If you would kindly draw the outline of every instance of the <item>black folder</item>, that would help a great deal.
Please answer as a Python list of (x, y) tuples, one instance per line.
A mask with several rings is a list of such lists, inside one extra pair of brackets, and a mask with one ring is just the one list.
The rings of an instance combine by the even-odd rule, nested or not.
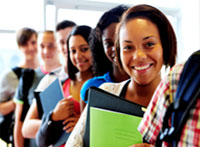
[(144, 113), (144, 107), (140, 105), (129, 101), (125, 99), (107, 92), (99, 88), (94, 87), (90, 87), (88, 91), (88, 107), (87, 111), (86, 128), (85, 133), (83, 139), (84, 143), (84, 147), (89, 147), (89, 143), (90, 143), (89, 139), (90, 133), (89, 135), (90, 129), (90, 107), (95, 107), (109, 110), (119, 112), (136, 116), (143, 117)]

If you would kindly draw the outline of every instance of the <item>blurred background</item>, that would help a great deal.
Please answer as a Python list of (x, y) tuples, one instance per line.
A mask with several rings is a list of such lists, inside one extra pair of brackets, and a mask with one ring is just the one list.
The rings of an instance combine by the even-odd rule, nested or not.
[(79, 25), (88, 25), (94, 28), (96, 24), (101, 15), (107, 10), (112, 8), (120, 4), (124, 4), (129, 6), (133, 6), (137, 4), (149, 4), (154, 6), (158, 8), (167, 15), (172, 24), (177, 36), (178, 46), (178, 57), (177, 61), (179, 63), (187, 59), (190, 54), (194, 51), (200, 49), (200, 0), (133, 0), (3, 0), (5, 1), (0, 0), (0, 70), (0, 74), (5, 70), (16, 65), (20, 62), (20, 54), (16, 42), (16, 30), (17, 30), (23, 27), (29, 27), (33, 28), (39, 32), (47, 29), (54, 30), (57, 23), (65, 19), (75, 21)]

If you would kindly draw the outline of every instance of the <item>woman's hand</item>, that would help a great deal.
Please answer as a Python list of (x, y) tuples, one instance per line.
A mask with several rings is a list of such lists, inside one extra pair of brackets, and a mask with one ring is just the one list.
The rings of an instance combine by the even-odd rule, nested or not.
[(75, 126), (80, 116), (81, 115), (79, 115), (75, 113), (74, 114), (74, 115), (68, 118), (64, 121), (63, 120), (63, 125), (66, 125), (63, 127), (63, 131), (64, 130), (68, 133), (73, 131), (73, 129)]
[(53, 118), (50, 118), (54, 121), (59, 121), (64, 120), (73, 115), (74, 111), (74, 102), (67, 98), (63, 98), (65, 99), (60, 100), (54, 109), (51, 117)]

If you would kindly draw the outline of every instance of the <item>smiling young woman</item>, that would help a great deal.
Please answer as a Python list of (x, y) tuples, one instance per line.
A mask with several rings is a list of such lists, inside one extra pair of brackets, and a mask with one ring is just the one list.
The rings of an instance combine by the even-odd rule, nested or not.
[[(176, 39), (174, 31), (171, 25), (165, 15), (160, 11), (158, 9), (148, 5), (138, 5), (128, 9), (123, 15), (122, 19), (117, 27), (116, 34), (116, 53), (118, 62), (120, 66), (130, 77), (130, 79), (120, 83), (105, 83), (99, 87), (102, 89), (141, 105), (147, 107), (152, 97), (154, 92), (161, 80), (161, 74), (160, 70), (163, 65), (169, 66), (173, 66), (175, 64), (177, 48), (176, 45)], [(85, 124), (87, 115), (87, 107), (86, 107), (66, 144), (66, 146), (83, 146), (84, 142), (83, 140), (83, 136), (85, 128)]]
[[(47, 146), (55, 144), (59, 139), (64, 129), (67, 132), (71, 132), (76, 124), (79, 118), (81, 112), (80, 109), (80, 90), (85, 81), (93, 77), (91, 51), (88, 44), (89, 42), (89, 36), (92, 28), (88, 26), (83, 25), (81, 26), (75, 26), (70, 33), (66, 43), (67, 53), (66, 55), (67, 59), (67, 69), (69, 77), (63, 82), (63, 88), (64, 98), (58, 102), (56, 106), (52, 112), (49, 112), (48, 116), (42, 120), (38, 116), (33, 118), (39, 120), (39, 126), (34, 134), (36, 138), (37, 146)], [(35, 107), (35, 111), (38, 109)], [(55, 135), (55, 131), (56, 133), (58, 135)]]

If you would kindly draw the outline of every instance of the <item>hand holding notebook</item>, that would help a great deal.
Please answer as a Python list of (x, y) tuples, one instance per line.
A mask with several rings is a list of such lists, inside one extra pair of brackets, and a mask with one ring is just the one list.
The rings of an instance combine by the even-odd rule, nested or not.
[(65, 99), (61, 99), (57, 104), (53, 110), (52, 116), (52, 120), (57, 121), (61, 121), (66, 119), (67, 118), (68, 118), (73, 115), (74, 111), (73, 107), (74, 103), (71, 99), (70, 101), (70, 98), (63, 98)]
[(39, 93), (40, 99), (42, 106), (43, 112), (44, 110), (45, 115), (49, 115), (47, 114), (54, 109), (56, 105), (60, 100), (64, 98), (64, 97), (61, 84), (58, 78), (50, 84), (45, 90)]
[[(42, 109), (43, 109), (45, 115), (48, 115), (52, 110), (59, 111), (58, 113), (63, 116), (66, 117), (66, 113), (64, 116), (63, 113), (67, 112), (61, 109), (57, 109), (56, 107), (64, 106), (62, 107), (66, 108), (65, 106), (70, 103), (67, 103), (66, 105), (66, 101), (69, 101), (73, 103), (73, 102), (68, 99), (64, 99), (64, 97), (62, 87), (60, 82), (59, 79), (56, 79), (55, 81), (50, 84), (43, 92), (39, 93), (40, 99), (42, 105)], [(68, 138), (70, 134), (71, 133), (66, 133), (64, 130), (59, 139), (53, 146), (57, 147), (65, 143)], [(60, 114), (60, 110), (62, 110), (61, 112)], [(59, 119), (61, 119), (60, 116)], [(69, 115), (71, 115), (70, 113)], [(54, 119), (55, 121), (55, 118)], [(64, 121), (64, 118), (63, 119)]]

